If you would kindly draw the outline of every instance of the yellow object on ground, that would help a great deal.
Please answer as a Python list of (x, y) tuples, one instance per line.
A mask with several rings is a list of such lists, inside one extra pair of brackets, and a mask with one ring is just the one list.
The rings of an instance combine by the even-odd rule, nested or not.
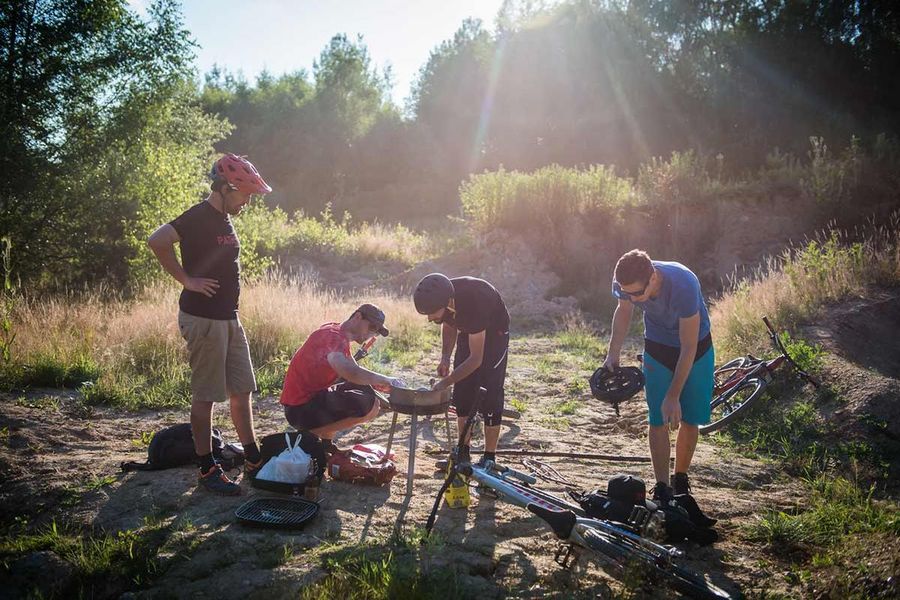
[[(467, 481), (460, 475), (456, 475), (451, 484), (445, 492), (445, 499), (449, 508), (467, 508), (470, 504), (471, 498)], [(448, 473), (452, 466), (452, 462), (448, 466)]]

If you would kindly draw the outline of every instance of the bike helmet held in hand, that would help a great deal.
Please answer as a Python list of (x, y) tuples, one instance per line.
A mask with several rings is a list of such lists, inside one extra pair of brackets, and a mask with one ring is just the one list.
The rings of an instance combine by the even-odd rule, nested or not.
[(429, 315), (448, 306), (450, 301), (454, 294), (453, 284), (448, 277), (440, 273), (432, 273), (422, 278), (416, 286), (413, 296), (415, 307), (419, 314)]
[(214, 180), (223, 180), (241, 192), (253, 194), (267, 194), (273, 190), (262, 178), (252, 163), (243, 157), (230, 153), (220, 157), (213, 165), (209, 176)]
[(592, 394), (596, 399), (613, 404), (617, 417), (619, 413), (618, 404), (629, 399), (644, 389), (645, 380), (642, 370), (636, 367), (618, 367), (612, 371), (600, 366), (589, 379)]

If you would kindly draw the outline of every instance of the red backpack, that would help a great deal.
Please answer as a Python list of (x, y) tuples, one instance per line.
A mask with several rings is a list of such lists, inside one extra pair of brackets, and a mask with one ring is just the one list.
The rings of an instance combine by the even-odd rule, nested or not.
[(327, 472), (332, 479), (343, 481), (373, 485), (382, 485), (391, 481), (397, 472), (395, 464), (391, 459), (393, 454), (385, 460), (385, 449), (375, 444), (366, 445), (358, 444), (349, 450), (335, 453), (327, 460)]

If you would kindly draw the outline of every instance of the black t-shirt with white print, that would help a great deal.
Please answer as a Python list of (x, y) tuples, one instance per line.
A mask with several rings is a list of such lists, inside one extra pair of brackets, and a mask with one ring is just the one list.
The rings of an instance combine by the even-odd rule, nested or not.
[(455, 313), (444, 320), (463, 334), (472, 334), (484, 331), (491, 333), (505, 333), (509, 331), (509, 315), (506, 307), (498, 291), (489, 282), (473, 277), (459, 277), (450, 279), (454, 289), (454, 301)]
[(219, 285), (215, 294), (210, 298), (200, 293), (183, 289), (179, 301), (180, 309), (186, 313), (200, 317), (221, 320), (236, 319), (240, 290), (239, 241), (229, 216), (219, 211), (206, 201), (202, 201), (184, 212), (170, 223), (179, 234), (182, 264), (188, 276), (216, 279)]

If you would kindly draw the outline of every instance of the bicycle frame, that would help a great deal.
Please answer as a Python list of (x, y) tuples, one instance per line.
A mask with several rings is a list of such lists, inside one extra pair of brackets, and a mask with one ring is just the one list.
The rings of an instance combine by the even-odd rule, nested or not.
[[(587, 517), (581, 508), (546, 492), (510, 481), (512, 477), (531, 483), (537, 482), (534, 478), (514, 470), (490, 462), (484, 467), (467, 463), (460, 464), (457, 472), (478, 482), (481, 486), (491, 489), (503, 500), (520, 507), (524, 508), (537, 515), (549, 523), (558, 537), (582, 548), (588, 548), (583, 536), (586, 529), (591, 529), (612, 536), (626, 539), (666, 561), (684, 554), (674, 547), (665, 546), (649, 540), (621, 525), (604, 520)], [(544, 511), (535, 511), (532, 507), (538, 507), (556, 514), (552, 515), (540, 514)], [(556, 526), (554, 522), (568, 522), (563, 527)], [(565, 515), (574, 515), (574, 519)]]
[(770, 360), (759, 359), (751, 355), (738, 359), (740, 362), (726, 380), (715, 385), (713, 392), (714, 398), (736, 386), (743, 381), (754, 376), (761, 376), (767, 384), (771, 381), (773, 372), (782, 366), (784, 362), (788, 362), (797, 372), (801, 377), (816, 386), (818, 385), (814, 378), (799, 367), (789, 354), (766, 315), (762, 319), (768, 330), (768, 334), (773, 345), (780, 355)]

